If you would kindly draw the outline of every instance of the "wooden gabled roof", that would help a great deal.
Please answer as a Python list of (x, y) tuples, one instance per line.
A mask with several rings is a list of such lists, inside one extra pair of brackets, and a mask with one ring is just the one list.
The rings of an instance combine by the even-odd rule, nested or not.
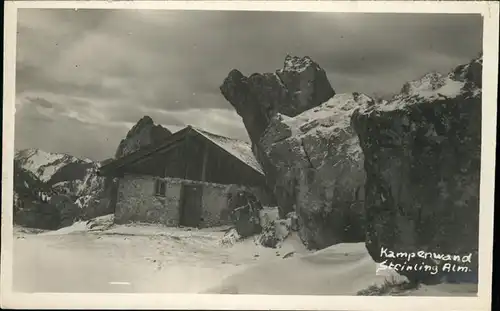
[(149, 146), (114, 160), (102, 166), (99, 170), (99, 175), (107, 175), (120, 168), (153, 155), (159, 152), (165, 151), (175, 147), (180, 142), (189, 134), (195, 134), (210, 142), (231, 155), (260, 174), (264, 175), (263, 170), (253, 154), (250, 144), (243, 141), (214, 134), (191, 126), (188, 126), (183, 129), (173, 134), (160, 144)]

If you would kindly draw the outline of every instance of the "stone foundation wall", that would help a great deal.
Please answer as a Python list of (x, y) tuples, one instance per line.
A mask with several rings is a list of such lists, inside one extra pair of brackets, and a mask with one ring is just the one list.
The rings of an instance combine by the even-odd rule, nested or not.
[(157, 178), (150, 176), (127, 175), (119, 180), (118, 194), (115, 212), (115, 222), (119, 224), (133, 222), (157, 223), (169, 226), (177, 226), (179, 222), (179, 204), (181, 187), (181, 183), (171, 182), (166, 183), (166, 196), (155, 196), (155, 181)]
[[(115, 222), (120, 224), (132, 222), (141, 222), (162, 224), (168, 226), (175, 226), (179, 225), (182, 185), (194, 184), (202, 186), (202, 221), (199, 227), (210, 227), (228, 224), (231, 222), (228, 202), (231, 194), (241, 189), (246, 189), (245, 187), (237, 185), (225, 185), (219, 184), (186, 180), (174, 178), (162, 178), (150, 176), (134, 175), (127, 175), (119, 180), (117, 200), (115, 214)], [(164, 197), (155, 195), (155, 180), (161, 180), (166, 181), (166, 193)]]
[(203, 184), (202, 211), (202, 215), (203, 221), (201, 225), (203, 227), (210, 227), (223, 225), (228, 224), (231, 222), (229, 209), (228, 206), (230, 190), (230, 186), (226, 185), (214, 184)]

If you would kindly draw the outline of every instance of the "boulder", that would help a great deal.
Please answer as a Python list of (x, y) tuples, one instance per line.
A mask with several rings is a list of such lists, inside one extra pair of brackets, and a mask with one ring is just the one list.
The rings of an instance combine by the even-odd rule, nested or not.
[(240, 237), (235, 228), (231, 228), (227, 231), (226, 231), (224, 235), (219, 242), (219, 246), (220, 245), (223, 247), (231, 247), (239, 241), (241, 237)]
[(367, 96), (360, 94), (350, 94), (336, 95), (329, 82), (323, 69), (308, 57), (303, 58), (286, 56), (284, 68), (273, 73), (254, 74), (247, 78), (236, 70), (231, 71), (221, 87), (221, 92), (242, 118), (253, 145), (253, 152), (264, 170), (268, 186), (272, 189), (282, 218), (291, 212), (295, 212), (299, 228), (299, 235), (309, 248), (323, 248), (339, 242), (347, 242), (364, 240), (363, 222), (362, 187), (364, 183), (364, 172), (362, 168), (362, 155), (356, 135), (350, 127), (350, 117), (355, 108), (373, 100)]
[(102, 231), (106, 230), (110, 228), (114, 225), (114, 214), (110, 214), (91, 219), (86, 222), (86, 227), (87, 227), (89, 231)]
[(338, 94), (318, 107), (306, 111), (292, 118), (279, 114), (275, 116), (260, 140), (261, 159), (265, 159), (266, 174), (272, 175), (274, 193), (279, 205), (285, 214), (294, 212), (298, 222), (299, 235), (309, 249), (321, 249), (340, 242), (358, 242), (364, 240), (363, 199), (363, 189), (365, 178), (363, 167), (363, 157), (357, 137), (350, 125), (350, 117), (354, 110), (360, 106), (374, 102), (366, 95), (354, 93), (355, 94)]
[(251, 192), (243, 191), (239, 191), (236, 195), (232, 197), (229, 203), (229, 208), (231, 212), (231, 219), (239, 236), (245, 238), (261, 232), (260, 217), (259, 213), (262, 208), (261, 204)]
[[(447, 75), (431, 73), (416, 81), (405, 83), (401, 93), (388, 102), (374, 105), (364, 105), (352, 115), (352, 124), (358, 136), (364, 155), (364, 168), (366, 172), (365, 201), (367, 238), (366, 247), (374, 260), (380, 262), (386, 259), (383, 255), (382, 248), (398, 252), (416, 252), (421, 251), (465, 255), (478, 250), (479, 196), (481, 148), (481, 80), (482, 56), (465, 65), (460, 66)], [(426, 272), (403, 272), (409, 278), (423, 282), (432, 282), (436, 279)], [(404, 263), (404, 259), (394, 258), (393, 263)], [(471, 273), (478, 273), (475, 267)]]
[(262, 246), (272, 248), (277, 248), (280, 244), (282, 242), (290, 235), (291, 231), (291, 225), (289, 219), (280, 219), (269, 222), (263, 227), (262, 232), (259, 237), (259, 241)]
[(262, 232), (259, 238), (260, 244), (266, 247), (275, 248), (283, 241), (289, 236), (292, 231), (298, 231), (298, 225), (297, 218), (294, 212), (288, 214), (285, 219), (280, 219), (279, 211), (279, 207), (264, 207), (260, 212), (260, 224), (262, 228)]
[(115, 154), (115, 158), (119, 158), (134, 152), (147, 146), (156, 144), (163, 141), (167, 138), (172, 134), (169, 130), (165, 128), (160, 125), (155, 125), (150, 116), (145, 116), (141, 118), (127, 134), (126, 136), (120, 143)]

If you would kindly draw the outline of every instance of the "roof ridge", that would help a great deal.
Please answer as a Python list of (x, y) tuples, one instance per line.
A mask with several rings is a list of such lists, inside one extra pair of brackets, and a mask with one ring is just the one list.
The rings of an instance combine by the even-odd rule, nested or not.
[[(109, 167), (126, 165), (125, 162), (133, 162), (141, 158), (155, 153), (174, 142), (182, 138), (187, 131), (191, 130), (195, 132), (219, 147), (220, 148), (259, 173), (264, 174), (262, 167), (253, 153), (251, 144), (243, 140), (240, 140), (212, 133), (191, 125), (188, 125), (184, 128), (174, 133), (166, 139), (162, 143), (148, 146), (150, 148), (136, 150), (136, 151), (121, 158), (116, 159), (100, 168), (103, 169)], [(117, 164), (121, 161), (125, 163)]]
[[(253, 153), (251, 148), (251, 144), (244, 141), (230, 138), (220, 135), (215, 134), (199, 129), (192, 127), (195, 131), (221, 148), (250, 167), (262, 174), (264, 173), (260, 164)], [(238, 152), (232, 148), (227, 149), (227, 146), (221, 145), (220, 140), (218, 143), (217, 138), (222, 138), (236, 143), (246, 145), (242, 148), (249, 149), (244, 153), (248, 153), (247, 156), (249, 156), (254, 160), (250, 161), (253, 163), (246, 162), (249, 160), (244, 160)], [(214, 135), (216, 137), (210, 137)]]
[(243, 140), (231, 137), (225, 136), (220, 134), (216, 134), (200, 128), (198, 127), (192, 126), (188, 126), (195, 130), (201, 133), (202, 134), (206, 134), (223, 138), (227, 139), (244, 143), (250, 146), (252, 145)]

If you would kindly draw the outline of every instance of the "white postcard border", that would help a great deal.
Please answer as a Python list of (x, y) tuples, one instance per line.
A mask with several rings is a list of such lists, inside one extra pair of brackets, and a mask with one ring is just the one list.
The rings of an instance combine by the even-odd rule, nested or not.
[[(6, 1), (4, 8), (4, 71), (2, 181), (1, 275), (0, 292), (1, 306), (5, 308), (34, 308), (38, 309), (61, 308), (74, 308), (177, 309), (219, 309), (230, 310), (243, 309), (294, 310), (431, 310), (490, 310), (491, 300), (494, 191), (494, 180), (496, 132), (496, 113), (499, 19), (499, 3), (492, 1), (477, 2), (451, 1), (268, 1), (126, 1), (119, 2), (104, 1)], [(47, 294), (43, 293), (29, 294), (12, 292), (12, 253), (13, 239), (12, 216), (14, 133), (16, 32), (17, 10), (24, 8), (68, 8), (137, 9), (206, 10), (247, 10), (352, 12), (445, 13), (480, 13), (484, 16), (483, 45), (483, 80), (482, 143), (480, 205), (480, 276), (477, 297), (364, 297), (360, 296), (242, 295), (177, 294)]]

